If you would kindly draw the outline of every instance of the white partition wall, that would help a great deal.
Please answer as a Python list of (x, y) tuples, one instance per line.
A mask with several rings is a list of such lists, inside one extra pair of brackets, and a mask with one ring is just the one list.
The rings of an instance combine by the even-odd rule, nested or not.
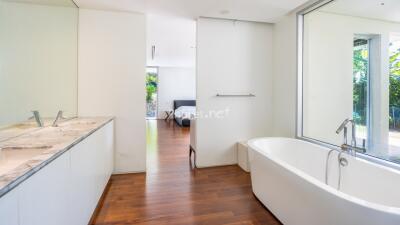
[[(272, 100), (272, 24), (201, 18), (198, 20), (197, 47), (197, 109), (200, 117), (196, 120), (196, 137), (197, 166), (202, 167), (237, 164), (236, 142), (259, 136), (271, 136)], [(257, 97), (216, 97), (216, 93), (223, 94), (253, 94)]]
[(297, 79), (296, 66), (297, 59), (296, 56), (296, 14), (292, 14), (284, 17), (278, 22), (274, 24), (273, 33), (274, 37), (273, 56), (273, 74), (274, 78), (273, 87), (273, 123), (273, 136), (291, 137), (295, 137), (296, 133), (296, 93), (297, 89), (296, 84)]
[(142, 14), (122, 12), (80, 9), (79, 36), (79, 87), (78, 112), (79, 116), (115, 116), (115, 173), (140, 172), (145, 171), (146, 165), (145, 104), (145, 62), (146, 58), (145, 51), (146, 44), (145, 33), (145, 16)]
[(146, 34), (147, 44), (146, 48), (147, 62), (147, 66), (182, 68), (195, 68), (195, 58), (196, 52), (195, 48), (196, 42), (196, 21), (191, 18), (162, 15), (146, 14)]

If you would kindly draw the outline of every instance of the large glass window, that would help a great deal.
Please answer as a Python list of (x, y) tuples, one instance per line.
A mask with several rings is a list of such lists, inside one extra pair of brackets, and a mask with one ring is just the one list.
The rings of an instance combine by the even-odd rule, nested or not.
[(360, 11), (357, 4), (352, 4), (352, 0), (344, 0), (342, 1), (332, 1), (319, 7), (311, 9), (300, 16), (299, 55), (299, 65), (298, 136), (307, 140), (339, 147), (345, 142), (349, 144), (353, 134), (350, 128), (346, 138), (343, 133), (336, 133), (338, 127), (347, 119), (355, 122), (355, 139), (357, 147), (366, 149), (364, 154), (400, 164), (400, 19), (388, 16), (381, 7), (379, 13), (374, 13), (364, 10)]

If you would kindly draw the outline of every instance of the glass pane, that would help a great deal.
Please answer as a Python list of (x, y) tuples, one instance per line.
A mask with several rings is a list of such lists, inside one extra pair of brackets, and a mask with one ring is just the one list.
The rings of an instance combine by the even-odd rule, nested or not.
[[(346, 33), (342, 32), (343, 27), (343, 19), (338, 20), (338, 15), (329, 13), (322, 11), (316, 10), (304, 16), (303, 73), (303, 136), (331, 144), (339, 146), (344, 143), (343, 133), (338, 134), (335, 132), (341, 123), (346, 119), (352, 119), (354, 107), (353, 84), (354, 78), (353, 63), (355, 33), (346, 31)], [(357, 112), (365, 111), (360, 105), (355, 105), (358, 107)], [(349, 132), (348, 141), (351, 137), (351, 132)]]
[(360, 38), (355, 38), (354, 42), (353, 55), (353, 119), (356, 124), (356, 130), (357, 142), (359, 146), (366, 146), (366, 142), (368, 135), (368, 129), (367, 125), (368, 115), (368, 100), (369, 102), (368, 92), (369, 84), (368, 86), (369, 62), (369, 40)]
[(400, 35), (392, 35), (390, 44), (389, 53), (389, 62), (390, 68), (389, 85), (389, 130), (389, 159), (400, 162)]
[[(304, 15), (303, 19), (302, 72), (302, 96), (300, 108), (302, 111), (300, 121), (301, 129), (299, 135), (306, 138), (315, 140), (333, 145), (340, 146), (347, 141), (347, 144), (354, 144), (354, 140), (358, 148), (365, 148), (366, 154), (386, 160), (400, 163), (400, 22), (399, 18), (388, 18), (384, 12), (380, 15), (365, 11), (357, 11), (357, 4), (348, 4), (348, 1), (334, 1)], [(345, 139), (343, 130), (337, 130), (342, 121), (353, 120), (356, 127), (353, 142), (352, 137), (351, 122), (347, 125), (348, 133)]]

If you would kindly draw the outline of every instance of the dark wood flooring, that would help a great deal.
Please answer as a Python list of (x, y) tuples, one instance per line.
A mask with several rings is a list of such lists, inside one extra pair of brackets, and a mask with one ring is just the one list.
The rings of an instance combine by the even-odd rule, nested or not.
[(91, 224), (102, 225), (142, 224), (155, 225), (185, 225), (194, 224), (215, 225), (222, 224), (239, 225), (252, 224), (275, 225), (280, 224), (273, 216), (252, 194), (250, 178), (249, 174), (243, 171), (237, 166), (229, 166), (199, 169), (192, 169), (189, 160), (189, 129), (179, 127), (173, 122), (157, 121), (147, 122), (148, 146), (147, 173), (120, 175), (112, 176), (109, 187), (97, 211)]

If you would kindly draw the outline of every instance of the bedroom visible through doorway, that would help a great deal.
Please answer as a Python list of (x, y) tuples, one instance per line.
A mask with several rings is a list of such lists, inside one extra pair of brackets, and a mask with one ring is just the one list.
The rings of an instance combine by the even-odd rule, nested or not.
[[(147, 130), (146, 134), (147, 142), (147, 171), (165, 170), (168, 171), (172, 170), (180, 164), (182, 157), (185, 157), (185, 161), (195, 166), (196, 120), (197, 111), (196, 106), (196, 35), (197, 25), (196, 20), (184, 17), (173, 17), (165, 15), (160, 15), (150, 14), (146, 16), (146, 37), (147, 41), (146, 48), (147, 56), (146, 63), (147, 67), (146, 74), (146, 120)], [(172, 160), (161, 168), (161, 159), (173, 158), (179, 155), (179, 161)], [(170, 147), (168, 148), (160, 148), (167, 143)]]

